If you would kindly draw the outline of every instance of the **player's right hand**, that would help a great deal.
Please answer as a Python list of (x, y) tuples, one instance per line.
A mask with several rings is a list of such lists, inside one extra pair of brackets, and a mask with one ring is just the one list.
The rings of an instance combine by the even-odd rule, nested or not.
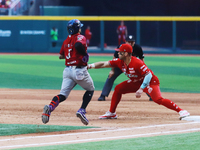
[(142, 93), (143, 93), (143, 89), (141, 88), (139, 88), (136, 92), (136, 98), (140, 98)]

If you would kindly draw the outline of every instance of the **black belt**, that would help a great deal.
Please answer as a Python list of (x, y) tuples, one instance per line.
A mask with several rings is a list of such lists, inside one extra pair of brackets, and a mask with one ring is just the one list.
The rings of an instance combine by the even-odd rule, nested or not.
[(86, 66), (65, 66), (67, 67), (78, 68), (82, 68)]

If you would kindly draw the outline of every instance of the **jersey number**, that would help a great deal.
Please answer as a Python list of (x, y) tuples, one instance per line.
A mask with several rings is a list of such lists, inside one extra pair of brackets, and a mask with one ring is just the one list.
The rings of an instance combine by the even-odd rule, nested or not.
[(68, 55), (66, 55), (66, 59), (70, 59), (71, 56), (70, 53), (72, 50), (73, 49), (68, 49)]

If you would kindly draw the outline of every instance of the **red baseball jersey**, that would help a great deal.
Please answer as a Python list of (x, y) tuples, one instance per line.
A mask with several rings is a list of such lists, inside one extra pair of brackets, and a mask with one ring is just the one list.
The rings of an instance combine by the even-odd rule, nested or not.
[(154, 75), (153, 71), (149, 69), (143, 61), (136, 57), (131, 56), (131, 61), (128, 66), (124, 63), (124, 61), (119, 59), (119, 58), (114, 59), (110, 61), (109, 62), (112, 67), (117, 67), (121, 69), (123, 73), (125, 73), (126, 76), (132, 80), (132, 82), (143, 82), (143, 80), (146, 74), (148, 74), (150, 71), (152, 74), (152, 78), (150, 82), (150, 84), (159, 84), (159, 80), (158, 80), (157, 76)]
[(73, 35), (68, 35), (67, 39), (64, 41), (60, 50), (60, 54), (65, 56), (65, 65), (68, 66), (87, 66), (87, 63), (85, 63), (82, 61), (83, 55), (80, 54), (75, 48), (75, 43), (78, 42), (82, 43), (85, 48), (86, 52), (87, 52), (86, 40), (85, 36), (82, 35), (78, 33)]
[(92, 34), (89, 29), (86, 29), (85, 31), (85, 35), (86, 39), (91, 39), (92, 35)]
[(124, 35), (127, 27), (124, 25), (123, 26), (119, 25), (117, 29), (119, 33), (120, 34)]

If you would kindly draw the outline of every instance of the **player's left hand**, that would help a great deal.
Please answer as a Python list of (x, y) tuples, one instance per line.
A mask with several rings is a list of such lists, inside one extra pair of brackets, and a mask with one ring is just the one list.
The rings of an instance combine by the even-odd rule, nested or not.
[(136, 98), (140, 98), (142, 93), (143, 93), (143, 89), (141, 88), (139, 88), (136, 92)]
[(114, 74), (114, 70), (112, 70), (109, 72), (109, 76), (107, 77), (111, 78)]
[(59, 59), (65, 59), (65, 56), (63, 55), (59, 55)]

